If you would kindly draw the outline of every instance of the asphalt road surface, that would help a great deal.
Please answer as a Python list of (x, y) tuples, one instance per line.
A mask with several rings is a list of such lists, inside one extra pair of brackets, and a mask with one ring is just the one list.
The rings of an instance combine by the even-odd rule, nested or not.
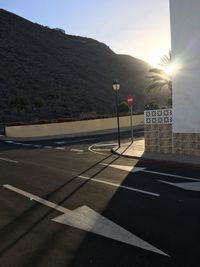
[[(142, 161), (120, 157), (110, 153), (110, 148), (117, 144), (112, 135), (69, 139), (32, 141), (33, 142), (0, 141), (0, 267), (53, 266), (58, 267), (62, 266), (129, 267), (161, 267), (165, 266), (182, 267), (200, 267), (200, 168), (185, 165)], [(123, 142), (128, 142), (125, 137)]]

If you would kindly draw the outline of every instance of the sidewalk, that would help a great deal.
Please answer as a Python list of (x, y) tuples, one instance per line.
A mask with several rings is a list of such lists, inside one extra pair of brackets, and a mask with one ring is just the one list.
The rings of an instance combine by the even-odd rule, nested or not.
[(139, 159), (144, 160), (163, 161), (186, 164), (194, 165), (198, 165), (200, 168), (200, 157), (194, 156), (184, 155), (172, 154), (168, 154), (152, 152), (145, 152), (145, 143), (144, 139), (139, 139), (137, 140), (136, 140), (132, 143), (127, 144), (127, 142), (124, 146), (123, 143), (120, 148), (116, 147), (112, 149), (112, 152), (119, 155), (126, 157)]

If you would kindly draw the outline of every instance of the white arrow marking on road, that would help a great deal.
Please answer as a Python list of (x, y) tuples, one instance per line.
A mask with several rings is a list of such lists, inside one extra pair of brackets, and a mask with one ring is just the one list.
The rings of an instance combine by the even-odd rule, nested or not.
[(93, 210), (86, 206), (82, 206), (72, 211), (68, 209), (51, 202), (22, 190), (7, 184), (2, 186), (13, 191), (49, 207), (57, 210), (65, 214), (52, 219), (53, 221), (67, 225), (90, 232), (115, 240), (131, 245), (153, 252), (163, 255), (170, 256), (150, 244), (121, 227)]
[(145, 170), (146, 168), (137, 167), (131, 166), (120, 165), (110, 164), (100, 163), (101, 165), (110, 167), (122, 170), (129, 172), (133, 172), (134, 173), (136, 172)]
[(160, 182), (168, 184), (174, 186), (187, 190), (196, 191), (200, 191), (200, 182), (196, 182), (182, 183), (176, 183), (168, 182), (160, 180), (159, 180)]
[(107, 164), (101, 163), (101, 165), (102, 165), (115, 168), (123, 170), (129, 172), (139, 172), (139, 171), (147, 173), (159, 175), (178, 178), (189, 180), (196, 181), (198, 181), (199, 183), (200, 179), (194, 178), (183, 176), (172, 174), (165, 173), (161, 172), (157, 172), (148, 170), (146, 170), (146, 168), (128, 166), (124, 165)]

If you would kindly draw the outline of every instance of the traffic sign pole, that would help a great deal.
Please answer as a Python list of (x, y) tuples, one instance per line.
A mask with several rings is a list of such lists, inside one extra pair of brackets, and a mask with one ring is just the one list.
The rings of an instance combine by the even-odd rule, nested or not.
[(133, 114), (133, 107), (131, 104), (130, 110), (131, 108), (131, 113), (130, 117), (131, 123), (131, 142), (133, 142), (133, 122), (132, 118)]
[(134, 100), (133, 96), (129, 95), (127, 98), (127, 101), (130, 108), (131, 113), (130, 116), (131, 131), (131, 142), (133, 142), (133, 118), (132, 120), (133, 114), (133, 102)]

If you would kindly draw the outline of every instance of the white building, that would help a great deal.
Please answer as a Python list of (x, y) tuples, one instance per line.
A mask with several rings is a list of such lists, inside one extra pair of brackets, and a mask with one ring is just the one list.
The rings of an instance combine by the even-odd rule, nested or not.
[[(172, 62), (177, 67), (177, 71), (173, 74), (172, 83), (172, 90), (173, 94), (172, 98), (173, 102), (173, 110), (166, 112), (152, 111), (146, 112), (145, 138), (146, 144), (146, 151), (152, 151), (200, 156), (200, 0), (170, 0), (171, 39), (172, 47)], [(172, 123), (170, 123), (171, 116), (168, 116), (168, 120), (166, 114), (170, 114), (172, 112)]]

